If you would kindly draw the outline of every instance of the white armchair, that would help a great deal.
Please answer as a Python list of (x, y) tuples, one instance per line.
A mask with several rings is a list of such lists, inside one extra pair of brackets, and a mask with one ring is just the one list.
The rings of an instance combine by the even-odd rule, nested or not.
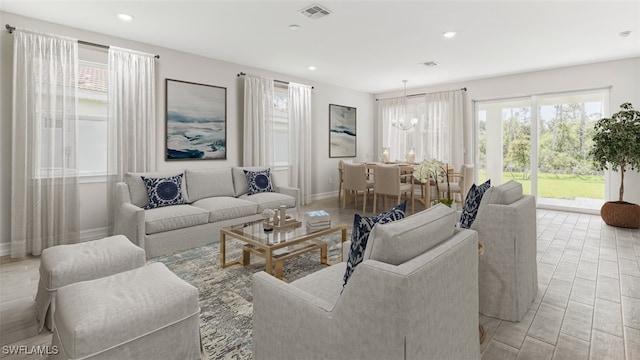
[(478, 239), (484, 243), (484, 254), (480, 257), (479, 270), (479, 299), (480, 313), (508, 321), (520, 321), (524, 317), (538, 290), (536, 251), (536, 214), (535, 197), (528, 195), (522, 195), (522, 187), (520, 183), (511, 181), (502, 185), (488, 189), (483, 196), (476, 218), (470, 229), (478, 231)]
[(253, 280), (253, 354), (255, 359), (480, 359), (478, 326), (477, 277), (478, 249), (476, 232), (468, 230), (452, 230), (455, 217), (450, 209), (445, 210), (439, 205), (402, 220), (375, 226), (370, 236), (365, 253), (365, 260), (356, 267), (343, 290), (342, 284), (346, 266), (344, 262), (326, 268), (288, 284), (264, 272), (255, 274)]

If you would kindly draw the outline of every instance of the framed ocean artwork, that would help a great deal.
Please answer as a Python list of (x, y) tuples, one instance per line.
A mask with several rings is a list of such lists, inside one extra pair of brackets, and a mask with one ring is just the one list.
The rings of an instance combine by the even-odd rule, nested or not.
[(166, 145), (165, 160), (214, 160), (227, 158), (226, 88), (171, 79), (166, 79)]
[(356, 108), (352, 107), (333, 104), (329, 104), (329, 158), (352, 157), (356, 157)]

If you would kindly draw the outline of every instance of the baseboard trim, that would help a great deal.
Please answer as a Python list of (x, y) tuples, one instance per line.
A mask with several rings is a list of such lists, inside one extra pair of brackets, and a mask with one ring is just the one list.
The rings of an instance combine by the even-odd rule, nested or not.
[(10, 242), (5, 242), (7, 243), (1, 243), (0, 246), (0, 256), (5, 256), (10, 255), (10, 248), (11, 250)]
[[(108, 236), (108, 227), (101, 227), (103, 228), (98, 228), (82, 230), (79, 233), (79, 241), (82, 242), (99, 239), (103, 238)], [(10, 255), (11, 251), (11, 245), (9, 241), (4, 243), (0, 243), (0, 256), (6, 256)]]
[(338, 195), (338, 191), (337, 190), (335, 191), (320, 193), (311, 195), (311, 200), (313, 201), (318, 200), (322, 200), (334, 197), (335, 199)]
[(103, 238), (108, 236), (108, 227), (102, 227), (100, 228), (88, 229), (80, 231), (79, 238), (80, 242), (82, 242), (99, 239)]

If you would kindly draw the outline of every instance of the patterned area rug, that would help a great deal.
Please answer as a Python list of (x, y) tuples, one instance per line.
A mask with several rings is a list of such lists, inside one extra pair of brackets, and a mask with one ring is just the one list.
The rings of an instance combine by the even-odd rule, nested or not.
[[(162, 262), (178, 276), (198, 288), (201, 308), (200, 321), (202, 341), (206, 353), (210, 359), (252, 359), (252, 275), (263, 270), (265, 265), (264, 260), (253, 255), (249, 266), (236, 265), (223, 269), (219, 268), (220, 260), (219, 242), (166, 256), (149, 259), (147, 263)], [(284, 262), (284, 280), (290, 282), (326, 267), (320, 263), (320, 250), (316, 250)], [(328, 243), (328, 260), (339, 261), (341, 246), (341, 233), (337, 232), (320, 238)], [(241, 258), (241, 242), (231, 238), (227, 243), (226, 262)]]

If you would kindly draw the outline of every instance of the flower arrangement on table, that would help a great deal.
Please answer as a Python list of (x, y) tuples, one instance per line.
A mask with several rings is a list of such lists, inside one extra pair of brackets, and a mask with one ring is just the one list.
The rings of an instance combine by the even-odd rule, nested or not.
[(451, 206), (452, 202), (450, 191), (449, 176), (448, 171), (448, 165), (435, 159), (426, 159), (414, 167), (413, 177), (424, 184), (428, 182), (430, 178), (433, 178), (437, 187), (438, 179), (438, 174), (441, 170), (447, 183), (447, 199), (440, 199), (440, 192), (437, 190), (438, 201), (443, 203), (448, 206)]
[(437, 173), (440, 166), (442, 165), (441, 162), (435, 159), (431, 159), (427, 160), (425, 159), (420, 163), (414, 166), (413, 177), (422, 183), (426, 183), (429, 181), (430, 177), (434, 177), (434, 179), (437, 179)]

